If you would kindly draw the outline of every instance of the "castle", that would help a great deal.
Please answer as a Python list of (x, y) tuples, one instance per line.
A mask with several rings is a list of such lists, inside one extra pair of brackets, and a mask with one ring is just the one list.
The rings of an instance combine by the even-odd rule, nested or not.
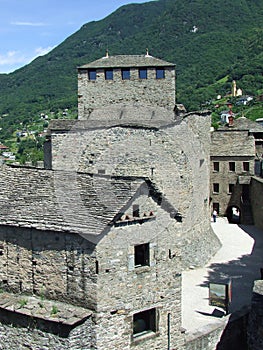
[(6, 349), (101, 349), (185, 349), (184, 335), (181, 331), (181, 272), (191, 266), (202, 266), (221, 246), (210, 225), (209, 181), (210, 147), (210, 116), (209, 112), (180, 113), (175, 101), (175, 65), (147, 55), (107, 56), (78, 68), (79, 120), (53, 120), (49, 127), (49, 135), (45, 147), (45, 169), (3, 166), (1, 170), (0, 217), (0, 280), (3, 293), (0, 303), (0, 344)]

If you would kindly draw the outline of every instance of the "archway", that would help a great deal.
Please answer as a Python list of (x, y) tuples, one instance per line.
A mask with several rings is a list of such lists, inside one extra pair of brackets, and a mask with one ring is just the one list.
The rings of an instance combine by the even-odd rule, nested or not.
[(233, 223), (238, 224), (240, 223), (240, 208), (236, 206), (229, 206), (227, 209), (227, 216), (229, 223)]

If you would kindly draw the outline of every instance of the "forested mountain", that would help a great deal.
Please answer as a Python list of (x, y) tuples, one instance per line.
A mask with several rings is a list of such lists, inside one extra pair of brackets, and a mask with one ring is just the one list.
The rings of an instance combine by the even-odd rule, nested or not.
[(263, 92), (262, 84), (263, 50), (263, 0), (160, 0), (141, 4), (132, 4), (122, 7), (104, 19), (88, 23), (46, 55), (38, 58), (28, 65), (10, 74), (0, 74), (0, 117), (2, 114), (0, 137), (1, 141), (14, 131), (19, 122), (25, 123), (41, 113), (66, 108), (77, 110), (77, 67), (104, 56), (107, 48), (110, 55), (123, 54), (144, 54), (147, 47), (150, 54), (176, 64), (177, 76), (177, 101), (184, 104), (188, 110), (200, 109), (202, 104), (219, 94), (225, 94), (229, 90), (233, 79), (237, 80), (237, 85), (247, 94), (257, 95)]

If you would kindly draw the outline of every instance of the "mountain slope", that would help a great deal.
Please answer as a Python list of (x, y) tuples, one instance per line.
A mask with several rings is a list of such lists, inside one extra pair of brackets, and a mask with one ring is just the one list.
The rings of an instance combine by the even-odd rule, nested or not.
[[(148, 47), (151, 55), (176, 63), (177, 69), (177, 101), (182, 103), (190, 110), (199, 108), (201, 103), (206, 101), (216, 94), (226, 92), (229, 88), (232, 77), (239, 80), (239, 85), (247, 93), (259, 93), (262, 88), (262, 73), (263, 59), (262, 55), (263, 23), (263, 2), (259, 0), (175, 0), (160, 0), (141, 4), (133, 4), (122, 7), (101, 21), (87, 23), (80, 30), (73, 34), (47, 55), (38, 58), (28, 65), (10, 74), (0, 74), (0, 115), (8, 114), (8, 118), (3, 118), (1, 122), (2, 129), (9, 132), (13, 131), (15, 124), (26, 118), (31, 118), (43, 111), (61, 108), (77, 108), (77, 66), (87, 63), (103, 56), (108, 47), (110, 55), (119, 54), (143, 54)], [(225, 76), (229, 76), (228, 81), (220, 87), (221, 91), (215, 91), (219, 88), (215, 82)]]

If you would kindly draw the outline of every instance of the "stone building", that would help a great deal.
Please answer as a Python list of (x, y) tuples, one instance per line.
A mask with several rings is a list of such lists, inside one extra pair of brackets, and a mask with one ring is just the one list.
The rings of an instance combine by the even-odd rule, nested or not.
[(253, 214), (251, 208), (251, 186), (250, 188), (251, 179), (254, 175), (261, 176), (262, 172), (263, 140), (263, 127), (260, 125), (244, 117), (240, 117), (234, 121), (221, 127), (212, 133), (211, 138), (211, 152), (210, 175), (210, 199), (212, 203), (212, 207), (217, 210), (220, 215), (226, 215), (230, 221), (237, 221), (245, 224), (249, 224), (253, 223)]
[(104, 349), (184, 349), (184, 336), (181, 332), (181, 271), (191, 266), (201, 266), (216, 252), (220, 245), (210, 226), (209, 186), (210, 116), (207, 112), (178, 115), (175, 111), (175, 65), (147, 56), (109, 56), (79, 68), (79, 120), (55, 120), (50, 124), (48, 140), (45, 147), (45, 169), (3, 167), (1, 171), (0, 216), (0, 281), (4, 292), (0, 307), (0, 344), (7, 349)]

